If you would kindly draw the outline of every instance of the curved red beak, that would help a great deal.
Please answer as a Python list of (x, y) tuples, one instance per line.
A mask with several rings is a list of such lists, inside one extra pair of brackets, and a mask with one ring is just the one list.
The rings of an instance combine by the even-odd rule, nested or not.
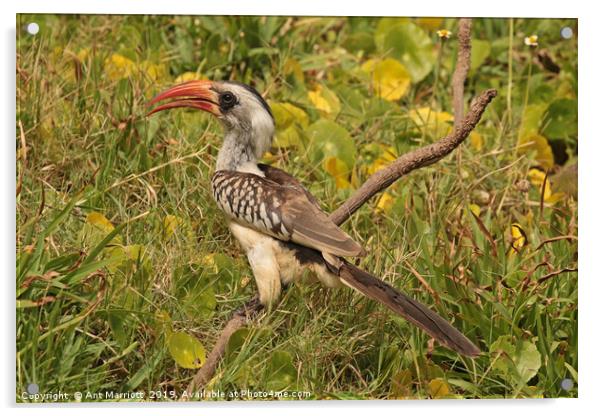
[(173, 100), (160, 105), (151, 110), (147, 115), (148, 116), (163, 110), (182, 107), (186, 107), (198, 109), (209, 112), (216, 116), (222, 115), (218, 103), (219, 97), (217, 93), (212, 87), (213, 82), (205, 80), (196, 80), (177, 85), (162, 92), (153, 98), (147, 105), (149, 107), (165, 100), (173, 99)]

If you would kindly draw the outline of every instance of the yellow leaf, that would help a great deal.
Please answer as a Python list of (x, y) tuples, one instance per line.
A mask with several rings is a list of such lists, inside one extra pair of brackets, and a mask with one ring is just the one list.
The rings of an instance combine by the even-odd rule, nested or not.
[(144, 251), (145, 247), (142, 245), (138, 244), (134, 244), (132, 245), (124, 246), (123, 249), (125, 253), (125, 254), (129, 259), (133, 261), (137, 261), (143, 258), (144, 256)]
[(440, 398), (448, 396), (450, 392), (449, 386), (446, 381), (440, 378), (437, 378), (430, 381), (428, 387), (429, 395), (433, 398)]
[(340, 102), (336, 94), (327, 88), (319, 84), (314, 90), (308, 92), (308, 97), (310, 101), (320, 112), (324, 116), (335, 116), (339, 113), (340, 109)]
[(476, 131), (472, 131), (469, 136), (472, 147), (477, 151), (481, 151), (483, 147), (484, 141), (482, 135), (476, 132)]
[(76, 55), (78, 60), (81, 62), (85, 61), (86, 59), (89, 55), (89, 48), (84, 48), (80, 50), (79, 50), (77, 54)]
[(392, 58), (387, 58), (383, 60), (378, 60), (372, 59), (365, 62), (361, 67), (363, 71), (371, 75), (371, 80), (377, 95), (386, 100), (391, 101), (397, 101), (406, 94), (409, 88), (411, 80), (408, 71), (402, 63)]
[(409, 116), (416, 125), (416, 126), (422, 130), (428, 135), (436, 139), (447, 136), (451, 132), (453, 123), (453, 116), (449, 113), (435, 111), (428, 107), (423, 107), (416, 110), (412, 110), (409, 112)]
[(203, 266), (206, 268), (213, 270), (214, 274), (218, 272), (218, 269), (215, 260), (215, 253), (211, 253), (203, 257), (202, 262)]
[(194, 369), (202, 367), (206, 359), (206, 354), (204, 346), (194, 337), (183, 332), (173, 332), (167, 336), (168, 349), (172, 357), (180, 367)]
[(519, 148), (518, 150), (519, 154), (525, 154), (534, 151), (536, 160), (544, 169), (548, 169), (554, 167), (554, 158), (552, 150), (546, 138), (538, 134), (530, 134), (519, 138), (518, 142)]
[(394, 199), (389, 193), (385, 192), (380, 196), (380, 197), (377, 204), (377, 211), (381, 212), (386, 213), (390, 212), (392, 208), (394, 203)]
[(528, 243), (526, 236), (526, 232), (523, 229), (520, 224), (514, 222), (511, 226), (511, 232), (512, 240), (511, 245), (517, 252)]
[(269, 104), (273, 113), (277, 129), (285, 129), (296, 123), (303, 127), (307, 127), (309, 123), (309, 118), (306, 112), (300, 108), (290, 103), (280, 103), (269, 100)]
[(113, 231), (114, 227), (112, 223), (102, 214), (98, 212), (92, 212), (87, 215), (86, 222), (92, 225), (99, 230), (107, 234)]
[(350, 187), (350, 183), (348, 179), (347, 173), (349, 169), (344, 161), (334, 156), (332, 156), (325, 159), (323, 163), (324, 170), (336, 179), (335, 180), (337, 189), (347, 189)]
[(440, 17), (421, 17), (416, 19), (416, 23), (424, 29), (429, 30), (434, 30), (438, 29), (443, 26), (443, 23), (444, 19)]
[(397, 152), (393, 146), (386, 146), (382, 144), (371, 144), (364, 149), (372, 154), (376, 154), (371, 163), (365, 168), (365, 172), (369, 175), (373, 174), (384, 167), (388, 165), (392, 162), (397, 159)]
[(476, 204), (469, 204), (469, 208), (476, 217), (480, 216), (481, 210), (480, 206)]
[(389, 397), (392, 399), (403, 399), (408, 397), (411, 395), (412, 381), (412, 373), (410, 369), (406, 369), (394, 374), (391, 378), (391, 385)]
[(304, 78), (304, 74), (302, 70), (301, 66), (298, 61), (292, 58), (288, 58), (285, 62), (283, 70), (285, 75), (293, 75), (300, 83), (304, 83), (305, 79)]
[(555, 193), (552, 190), (552, 186), (549, 176), (546, 180), (546, 174), (540, 170), (534, 168), (529, 170), (528, 177), (530, 181), (533, 186), (537, 187), (541, 194), (542, 186), (543, 188), (544, 198), (544, 202), (552, 204), (556, 203), (564, 197), (564, 193), (561, 192)]
[(175, 232), (178, 226), (182, 224), (182, 220), (174, 215), (167, 215), (163, 221), (163, 236), (165, 240), (169, 239)]
[(278, 148), (299, 147), (303, 144), (301, 133), (297, 126), (292, 125), (288, 127), (283, 129), (277, 129), (273, 143), (273, 147)]
[(141, 62), (141, 68), (149, 79), (153, 81), (156, 81), (165, 77), (167, 73), (167, 70), (164, 64), (155, 64), (148, 61)]
[(206, 77), (202, 76), (195, 72), (185, 72), (181, 74), (175, 79), (175, 83), (182, 83), (194, 80), (200, 80), (207, 79)]
[(130, 77), (133, 73), (135, 68), (135, 63), (131, 60), (123, 55), (117, 54), (113, 54), (105, 60), (104, 69), (107, 75), (111, 80), (116, 81), (121, 79)]

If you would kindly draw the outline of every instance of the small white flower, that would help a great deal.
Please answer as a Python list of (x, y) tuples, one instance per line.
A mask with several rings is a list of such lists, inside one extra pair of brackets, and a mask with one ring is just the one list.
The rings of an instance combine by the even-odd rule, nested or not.
[(525, 37), (524, 40), (525, 45), (529, 46), (534, 47), (538, 46), (538, 36), (536, 35), (530, 35), (532, 36)]
[(452, 33), (452, 32), (446, 29), (441, 29), (436, 32), (439, 37), (443, 39), (448, 39), (451, 37)]

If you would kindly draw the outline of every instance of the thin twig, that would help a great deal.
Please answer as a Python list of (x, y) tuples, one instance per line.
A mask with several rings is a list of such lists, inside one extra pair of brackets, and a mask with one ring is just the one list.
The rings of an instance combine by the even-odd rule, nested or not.
[(577, 272), (579, 270), (576, 268), (562, 268), (564, 269), (557, 270), (547, 274), (543, 276), (537, 280), (537, 284), (540, 284), (553, 277), (563, 273), (573, 272)]
[(539, 250), (545, 244), (557, 241), (566, 240), (577, 240), (578, 238), (577, 236), (571, 235), (562, 235), (564, 236), (559, 236), (550, 238), (542, 241), (535, 249), (535, 251)]

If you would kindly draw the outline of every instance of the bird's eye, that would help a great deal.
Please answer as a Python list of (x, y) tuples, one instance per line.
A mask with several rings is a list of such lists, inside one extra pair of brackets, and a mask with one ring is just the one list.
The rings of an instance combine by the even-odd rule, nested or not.
[(223, 112), (231, 108), (238, 103), (235, 95), (233, 93), (229, 92), (224, 92), (224, 93), (220, 95), (220, 106)]

